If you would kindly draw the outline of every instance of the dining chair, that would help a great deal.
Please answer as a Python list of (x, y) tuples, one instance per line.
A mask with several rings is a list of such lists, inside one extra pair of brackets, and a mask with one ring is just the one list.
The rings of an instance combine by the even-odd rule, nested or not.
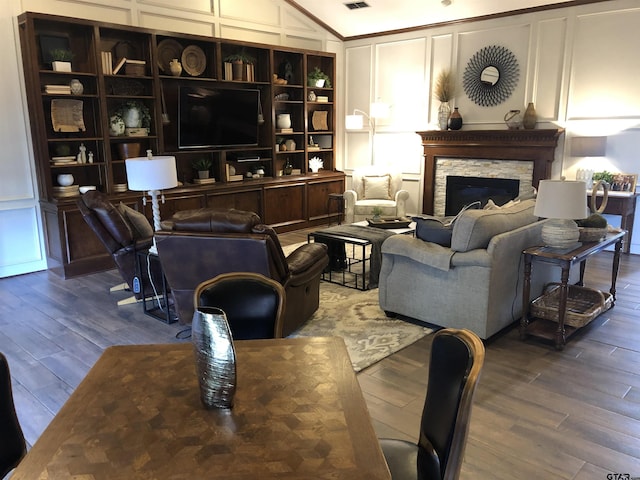
[(194, 306), (196, 310), (200, 307), (217, 307), (224, 311), (234, 340), (277, 338), (282, 338), (282, 332), (285, 303), (285, 289), (280, 283), (261, 274), (250, 272), (233, 272), (219, 275), (198, 285), (194, 293)]
[(485, 351), (483, 343), (475, 333), (465, 329), (441, 329), (434, 336), (431, 351), (427, 391), (421, 419), (419, 438), (417, 443), (394, 439), (380, 439), (381, 446), (393, 479), (398, 480), (418, 479), (423, 480), (458, 480), (461, 469), (468, 431), (473, 397), (484, 361)]
[(0, 352), (0, 478), (4, 478), (11, 470), (17, 466), (26, 453), (26, 442), (16, 414), (12, 391), (10, 373), (7, 358)]

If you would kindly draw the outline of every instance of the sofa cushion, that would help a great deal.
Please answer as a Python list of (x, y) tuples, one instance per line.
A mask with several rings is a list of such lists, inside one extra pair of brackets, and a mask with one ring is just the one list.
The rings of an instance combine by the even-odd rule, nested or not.
[(162, 222), (162, 230), (168, 230), (219, 233), (250, 233), (253, 227), (261, 222), (259, 217), (256, 213), (234, 209), (216, 208), (200, 208), (202, 209), (188, 210), (177, 212), (169, 219)]
[(379, 176), (366, 176), (363, 178), (364, 182), (364, 199), (383, 199), (387, 200), (391, 199), (390, 188), (390, 175), (381, 175)]
[(145, 215), (130, 207), (121, 202), (120, 203), (117, 208), (129, 225), (133, 234), (134, 239), (141, 239), (153, 237), (154, 232), (153, 228)]
[(525, 200), (511, 207), (494, 210), (467, 210), (456, 220), (453, 230), (451, 242), (451, 250), (462, 252), (487, 247), (492, 237), (537, 221), (537, 217), (533, 215), (535, 200)]

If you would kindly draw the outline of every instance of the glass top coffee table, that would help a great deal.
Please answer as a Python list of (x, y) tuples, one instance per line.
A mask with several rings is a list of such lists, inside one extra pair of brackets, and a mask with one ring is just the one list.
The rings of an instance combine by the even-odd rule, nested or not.
[(390, 236), (399, 234), (410, 235), (415, 235), (415, 222), (411, 222), (407, 228), (371, 228), (366, 220), (348, 225), (340, 225), (317, 231), (308, 234), (308, 242), (315, 242), (327, 244), (330, 261), (321, 278), (325, 281), (360, 290), (366, 290), (378, 287), (378, 280), (382, 258), (381, 251), (382, 243)]

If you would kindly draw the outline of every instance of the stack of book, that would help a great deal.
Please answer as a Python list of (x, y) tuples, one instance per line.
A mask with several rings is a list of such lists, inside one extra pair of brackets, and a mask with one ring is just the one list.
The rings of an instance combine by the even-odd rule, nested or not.
[(224, 80), (228, 81), (232, 81), (233, 79), (233, 67), (232, 63), (228, 62), (224, 62)]
[(45, 85), (45, 92), (46, 94), (57, 95), (67, 95), (71, 94), (71, 89), (69, 85)]
[(102, 51), (101, 53), (101, 57), (103, 74), (109, 75), (113, 74), (112, 53), (108, 51)]

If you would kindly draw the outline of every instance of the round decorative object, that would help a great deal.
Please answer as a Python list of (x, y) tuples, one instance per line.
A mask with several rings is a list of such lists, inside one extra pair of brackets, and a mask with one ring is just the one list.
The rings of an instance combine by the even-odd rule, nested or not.
[(170, 70), (172, 75), (175, 76), (180, 76), (182, 72), (182, 66), (180, 62), (179, 62), (177, 58), (171, 60), (170, 65)]
[(290, 114), (286, 113), (282, 114), (278, 114), (277, 116), (276, 123), (277, 128), (281, 129), (290, 128), (291, 128), (291, 118)]
[(494, 106), (503, 103), (513, 92), (519, 81), (519, 67), (517, 59), (511, 51), (504, 47), (494, 45), (485, 47), (478, 51), (468, 62), (463, 75), (463, 88), (468, 97), (475, 103), (481, 106)]
[(110, 136), (120, 136), (124, 135), (126, 126), (123, 119), (119, 116), (115, 115), (110, 118)]
[(69, 186), (73, 184), (74, 180), (74, 178), (72, 174), (59, 174), (57, 177), (57, 181), (60, 186)]
[(296, 142), (292, 139), (288, 139), (285, 141), (286, 151), (295, 151), (296, 149)]
[(202, 49), (195, 45), (189, 45), (184, 50), (181, 57), (184, 70), (191, 76), (198, 76), (202, 74), (206, 67), (206, 57)]
[(72, 79), (70, 83), (70, 87), (72, 95), (80, 95), (83, 93), (84, 89), (83, 84), (77, 79)]
[(519, 110), (515, 109), (505, 113), (504, 120), (508, 128), (512, 130), (519, 130), (522, 125), (522, 117)]
[(158, 43), (157, 52), (158, 50), (158, 68), (165, 73), (170, 73), (170, 63), (172, 59), (180, 58), (184, 49), (181, 44), (175, 40), (171, 39), (165, 39)]
[(449, 129), (454, 130), (458, 130), (462, 128), (463, 122), (462, 116), (460, 114), (458, 110), (458, 107), (455, 107), (448, 120), (448, 125)]

